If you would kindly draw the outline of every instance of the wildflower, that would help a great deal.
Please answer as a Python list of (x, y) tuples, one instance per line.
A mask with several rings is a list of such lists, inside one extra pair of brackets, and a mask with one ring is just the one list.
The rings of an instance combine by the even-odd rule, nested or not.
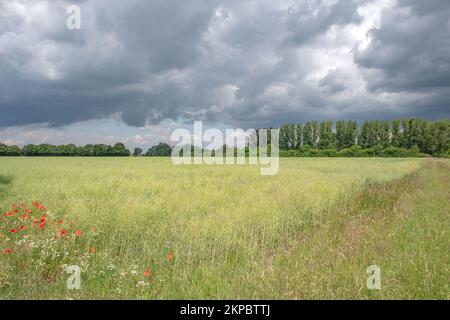
[(7, 248), (2, 251), (4, 255), (5, 254), (10, 254), (14, 251), (10, 248)]
[(91, 248), (90, 246), (90, 253), (92, 254), (96, 253), (96, 249), (93, 245)]
[(167, 255), (167, 257), (166, 257), (169, 262), (171, 262), (172, 261), (174, 257), (173, 253), (169, 252)]
[(66, 235), (67, 231), (68, 230), (63, 229), (62, 228), (60, 232), (62, 237), (64, 237)]
[(59, 219), (61, 220), (58, 220), (58, 224), (60, 225), (63, 224), (63, 220)]
[(26, 214), (24, 214), (23, 213), (22, 218), (27, 219), (30, 217)]
[(58, 236), (54, 235), (53, 240), (56, 240), (54, 241), (58, 240)]
[(76, 230), (75, 234), (77, 237), (81, 236), (82, 232), (80, 230)]
[(25, 230), (27, 228), (24, 226), (20, 226), (19, 229), (21, 231)]
[(152, 270), (150, 269), (146, 269), (144, 272), (144, 276), (147, 277), (151, 275), (152, 274)]
[(42, 229), (45, 227), (46, 223), (45, 220), (43, 223), (42, 221), (39, 225), (39, 228)]
[(17, 229), (11, 229), (10, 232), (13, 233), (17, 233)]
[(32, 209), (27, 209), (26, 208), (25, 213), (32, 213), (31, 210)]
[(40, 219), (41, 222), (46, 222), (47, 219), (45, 215), (42, 215)]
[(14, 213), (10, 212), (8, 212), (3, 215), (9, 217), (11, 216), (14, 216)]

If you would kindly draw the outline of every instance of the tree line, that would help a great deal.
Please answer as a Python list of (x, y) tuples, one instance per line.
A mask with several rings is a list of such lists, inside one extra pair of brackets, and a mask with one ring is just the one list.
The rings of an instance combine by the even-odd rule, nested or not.
[(102, 144), (88, 144), (84, 146), (77, 146), (74, 144), (61, 145), (41, 144), (37, 145), (31, 144), (26, 145), (22, 148), (15, 146), (9, 146), (0, 143), (0, 156), (130, 156), (130, 152), (123, 143), (117, 143), (113, 146)]
[[(345, 155), (349, 156), (355, 155), (368, 156), (385, 155), (389, 156), (403, 155), (407, 156), (425, 154), (436, 156), (448, 156), (450, 147), (450, 120), (431, 121), (419, 119), (406, 119), (390, 121), (385, 120), (365, 121), (360, 127), (356, 121), (337, 121), (334, 127), (333, 121), (312, 121), (301, 124), (285, 124), (280, 127), (280, 150), (291, 151), (292, 156), (299, 155)], [(289, 151), (282, 154), (289, 156)]]
[[(450, 157), (450, 120), (431, 121), (419, 119), (406, 119), (389, 121), (385, 120), (366, 121), (360, 126), (354, 120), (344, 121), (310, 121), (303, 124), (286, 124), (281, 126), (279, 132), (280, 144), (280, 156), (289, 157), (302, 156), (307, 157), (321, 156), (326, 157), (341, 156), (348, 157), (359, 156), (363, 157), (378, 156), (394, 157), (423, 156), (430, 155), (438, 157)], [(144, 152), (142, 148), (135, 148), (132, 154), (123, 143), (117, 143), (113, 146), (102, 144), (90, 144), (83, 146), (77, 146), (73, 144), (61, 145), (42, 144), (38, 145), (29, 144), (21, 148), (17, 146), (9, 146), (0, 143), (0, 156), (138, 156), (161, 157), (171, 156), (172, 146), (161, 142)], [(270, 134), (267, 139), (270, 145)], [(228, 147), (224, 146), (224, 151)]]

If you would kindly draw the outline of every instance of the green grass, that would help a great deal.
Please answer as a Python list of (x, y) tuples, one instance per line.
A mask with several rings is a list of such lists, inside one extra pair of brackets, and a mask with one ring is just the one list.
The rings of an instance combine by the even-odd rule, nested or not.
[[(33, 249), (29, 249), (30, 242), (16, 244), (4, 237), (0, 241), (0, 248), (16, 245), (17, 249), (12, 255), (0, 255), (0, 299), (28, 298), (36, 299), (49, 298), (181, 299), (222, 298), (236, 299), (271, 298), (275, 299), (344, 298), (362, 299), (393, 298), (449, 298), (449, 214), (448, 205), (450, 177), (449, 160), (391, 159), (281, 159), (280, 172), (277, 176), (260, 176), (257, 166), (173, 166), (169, 159), (125, 158), (0, 158), (0, 211), (8, 212), (11, 203), (38, 201), (46, 205), (50, 217), (57, 216), (77, 224), (75, 228), (83, 231), (82, 237), (65, 242), (33, 240)], [(65, 289), (67, 276), (63, 271), (63, 264), (78, 264), (82, 270), (82, 289), (75, 291)], [(373, 263), (382, 268), (382, 290), (371, 291), (366, 288), (366, 268)], [(146, 278), (143, 274), (145, 269), (152, 269), (152, 274)], [(168, 262), (167, 253), (173, 253), (174, 259)], [(93, 255), (88, 252), (93, 245), (97, 249)], [(6, 229), (0, 231), (11, 238)]]

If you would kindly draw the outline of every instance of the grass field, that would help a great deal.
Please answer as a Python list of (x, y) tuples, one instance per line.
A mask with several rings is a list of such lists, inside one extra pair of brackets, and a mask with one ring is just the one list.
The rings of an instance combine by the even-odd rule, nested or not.
[[(169, 159), (127, 158), (0, 158), (0, 213), (12, 212), (15, 216), (3, 216), (0, 222), (0, 250), (12, 249), (0, 255), (0, 299), (43, 298), (74, 299), (82, 298), (147, 299), (251, 299), (262, 298), (285, 299), (309, 299), (450, 298), (450, 219), (449, 215), (450, 165), (449, 160), (417, 159), (281, 159), (279, 175), (262, 177), (257, 166), (174, 166)], [(64, 265), (78, 265), (82, 272), (81, 290), (67, 290)], [(374, 264), (381, 266), (382, 290), (366, 289), (367, 267)], [(46, 226), (31, 223), (46, 213)], [(11, 228), (18, 228), (23, 224), (27, 229), (12, 233)], [(33, 206), (32, 201), (39, 201), (46, 209)], [(31, 209), (25, 218), (19, 217), (27, 208)]]

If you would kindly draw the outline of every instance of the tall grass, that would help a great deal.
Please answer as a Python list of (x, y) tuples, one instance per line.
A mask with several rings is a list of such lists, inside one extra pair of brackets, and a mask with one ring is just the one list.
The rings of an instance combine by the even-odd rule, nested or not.
[[(65, 249), (67, 257), (51, 260), (25, 254), (19, 257), (4, 254), (0, 263), (0, 296), (5, 298), (293, 298), (382, 297), (386, 294), (395, 297), (405, 293), (405, 284), (400, 282), (398, 290), (386, 290), (381, 293), (368, 292), (363, 281), (367, 262), (374, 260), (379, 252), (400, 250), (376, 244), (376, 239), (383, 240), (388, 230), (398, 224), (401, 231), (404, 220), (397, 220), (399, 205), (416, 209), (416, 198), (403, 199), (410, 193), (420, 192), (422, 178), (415, 173), (423, 161), (415, 159), (282, 159), (279, 176), (261, 176), (256, 166), (173, 166), (169, 159), (53, 158), (0, 158), (0, 175), (15, 177), (4, 191), (0, 209), (7, 212), (11, 203), (38, 201), (45, 204), (51, 214), (76, 223), (78, 228), (84, 231), (80, 240), (69, 241)], [(65, 283), (67, 276), (63, 271), (63, 264), (76, 264), (82, 268), (82, 289), (77, 291), (67, 290)], [(441, 297), (447, 290), (427, 292), (431, 297)], [(442, 258), (436, 257), (436, 269), (442, 270)], [(45, 250), (54, 251), (60, 248), (51, 242)], [(409, 297), (418, 296), (412, 287)], [(434, 167), (423, 170), (446, 171)], [(151, 270), (151, 275), (144, 276), (144, 270)], [(442, 189), (449, 186), (443, 181)], [(94, 246), (95, 253), (88, 252)]]

